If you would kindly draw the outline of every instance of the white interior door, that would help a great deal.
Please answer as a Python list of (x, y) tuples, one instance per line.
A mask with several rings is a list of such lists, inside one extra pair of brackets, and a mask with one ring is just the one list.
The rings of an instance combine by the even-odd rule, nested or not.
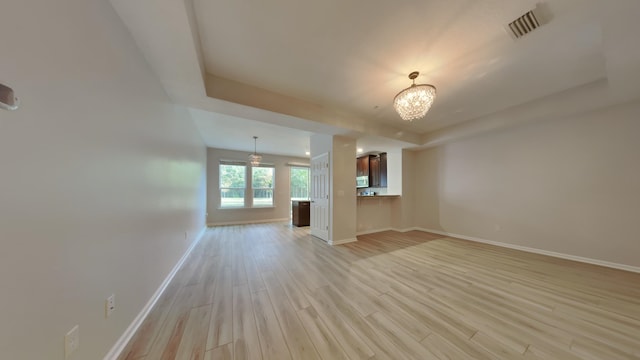
[(329, 197), (330, 193), (329, 186), (329, 153), (325, 153), (311, 159), (311, 197), (310, 220), (311, 235), (315, 236), (328, 242), (329, 240)]

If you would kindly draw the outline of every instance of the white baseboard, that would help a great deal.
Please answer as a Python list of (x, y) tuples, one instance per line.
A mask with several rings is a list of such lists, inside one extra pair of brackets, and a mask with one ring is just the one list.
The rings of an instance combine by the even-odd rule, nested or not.
[(374, 229), (362, 231), (356, 233), (357, 236), (362, 235), (377, 233), (385, 231), (394, 231), (404, 233), (406, 232), (418, 230), (419, 231), (423, 231), (422, 229), (415, 227), (411, 227), (402, 229), (389, 227), (389, 228)]
[(480, 238), (447, 232), (445, 231), (422, 228), (415, 228), (415, 230), (433, 233), (456, 238), (502, 247), (533, 253), (559, 258), (580, 262), (607, 267), (631, 272), (640, 273), (640, 267), (631, 266), (629, 265), (616, 263), (595, 259), (544, 250), (523, 246), (488, 240)]
[(405, 228), (403, 229), (393, 228), (389, 227), (389, 228), (374, 229), (363, 231), (356, 233), (357, 236), (362, 235), (377, 233), (385, 231), (394, 231), (403, 233), (406, 232), (418, 230), (419, 231), (425, 231), (421, 229), (416, 227)]
[(282, 222), (291, 220), (288, 218), (280, 218), (276, 219), (269, 219), (257, 220), (237, 221), (225, 222), (207, 223), (208, 228), (209, 227), (222, 226), (233, 225), (254, 224), (265, 223)]
[(346, 238), (348, 239), (344, 239), (335, 241), (328, 241), (328, 244), (333, 246), (335, 245), (339, 245), (349, 243), (358, 241), (357, 240), (357, 238)]
[(401, 229), (395, 228), (391, 229), (391, 230), (403, 233), (406, 232), (419, 230), (417, 231), (423, 231), (419, 228), (415, 227), (410, 227), (408, 228)]
[(392, 230), (396, 230), (392, 228), (383, 228), (381, 229), (371, 229), (363, 231), (357, 232), (356, 235), (357, 236), (369, 234), (375, 233)]
[(104, 358), (104, 360), (116, 360), (143, 322), (171, 281), (188, 257), (197, 244), (198, 244), (206, 231), (206, 226), (199, 233), (180, 259), (170, 272), (156, 291), (129, 326), (114, 345)]

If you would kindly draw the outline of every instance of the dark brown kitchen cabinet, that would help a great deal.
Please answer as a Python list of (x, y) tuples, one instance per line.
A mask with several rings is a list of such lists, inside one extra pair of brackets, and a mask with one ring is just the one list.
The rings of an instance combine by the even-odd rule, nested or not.
[(387, 153), (381, 153), (379, 158), (380, 160), (380, 172), (379, 170), (380, 176), (380, 187), (387, 187)]
[(376, 155), (370, 155), (369, 158), (369, 187), (380, 187), (380, 157)]
[(357, 177), (368, 176), (368, 187), (387, 187), (387, 153), (381, 153), (378, 155), (367, 155), (357, 158)]
[(362, 156), (364, 157), (357, 158), (357, 177), (365, 176), (369, 176), (369, 157), (367, 156)]
[(310, 201), (292, 201), (292, 221), (293, 225), (298, 227), (305, 226), (310, 226)]

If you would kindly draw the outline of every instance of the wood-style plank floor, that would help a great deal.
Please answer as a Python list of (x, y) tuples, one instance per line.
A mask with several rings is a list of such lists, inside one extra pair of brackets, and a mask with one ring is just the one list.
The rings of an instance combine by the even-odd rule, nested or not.
[(475, 359), (640, 359), (640, 274), (632, 273), (460, 240), (422, 232), (399, 233), (390, 231), (358, 237), (359, 242), (332, 247), (308, 234), (308, 228), (292, 228), (289, 224), (279, 223), (210, 228), (119, 358), (128, 360), (201, 359)]

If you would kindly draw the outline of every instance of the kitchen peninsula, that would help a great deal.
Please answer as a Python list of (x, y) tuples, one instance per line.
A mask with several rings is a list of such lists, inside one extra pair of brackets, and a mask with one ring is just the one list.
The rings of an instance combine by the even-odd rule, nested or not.
[(357, 210), (357, 234), (363, 234), (380, 231), (388, 230), (392, 228), (391, 222), (393, 209), (401, 202), (402, 188), (402, 149), (390, 150), (385, 152), (373, 151), (359, 155), (356, 160)]

